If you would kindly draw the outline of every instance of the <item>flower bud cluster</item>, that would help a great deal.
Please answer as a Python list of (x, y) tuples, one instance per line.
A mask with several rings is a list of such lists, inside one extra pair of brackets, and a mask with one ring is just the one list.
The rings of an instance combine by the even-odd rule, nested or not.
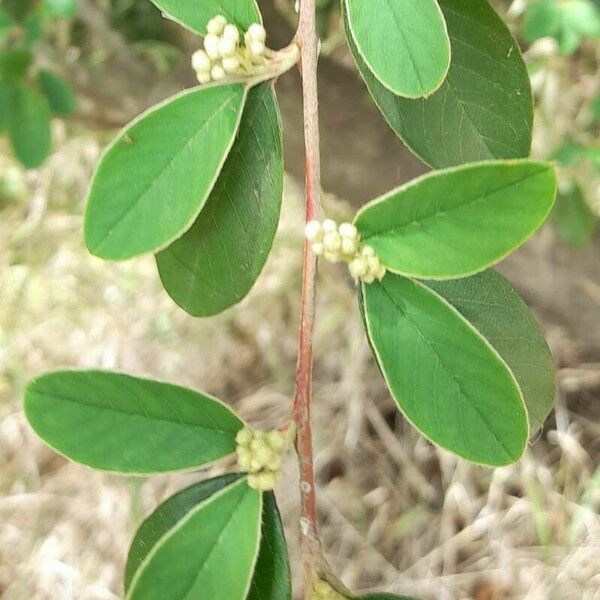
[(347, 598), (338, 592), (328, 583), (322, 580), (318, 580), (320, 581), (315, 582), (313, 590), (311, 596), (311, 600), (347, 600)]
[(244, 34), (243, 39), (237, 26), (228, 22), (224, 16), (218, 15), (209, 21), (203, 47), (195, 52), (192, 57), (192, 66), (196, 72), (199, 82), (203, 84), (221, 80), (230, 75), (238, 75), (247, 76), (259, 72), (266, 61), (267, 50), (265, 45), (266, 31), (260, 23), (253, 23)]
[(322, 256), (331, 262), (337, 262), (344, 261), (348, 263), (350, 274), (356, 282), (372, 283), (376, 280), (381, 281), (386, 273), (386, 268), (381, 263), (376, 253), (372, 247), (361, 243), (360, 237), (355, 226), (350, 223), (343, 223), (338, 226), (333, 220), (327, 219), (322, 223), (315, 221), (310, 221), (306, 226), (305, 235), (307, 240), (311, 243), (314, 253), (318, 256)]
[(291, 445), (293, 434), (293, 428), (291, 427), (284, 431), (275, 430), (268, 432), (255, 431), (246, 427), (238, 432), (236, 437), (238, 466), (249, 473), (248, 480), (250, 487), (262, 491), (272, 490), (282, 474), (281, 468), (283, 457)]

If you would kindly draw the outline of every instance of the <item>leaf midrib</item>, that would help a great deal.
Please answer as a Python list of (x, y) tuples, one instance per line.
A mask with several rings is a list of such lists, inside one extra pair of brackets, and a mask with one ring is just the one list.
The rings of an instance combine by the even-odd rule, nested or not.
[(61, 402), (65, 402), (101, 411), (113, 413), (113, 414), (144, 418), (150, 421), (155, 421), (167, 423), (185, 428), (190, 428), (216, 432), (226, 434), (231, 433), (235, 433), (235, 430), (220, 429), (215, 427), (188, 422), (181, 418), (177, 419), (171, 419), (164, 417), (149, 416), (145, 414), (132, 411), (120, 410), (111, 407), (88, 403), (64, 396), (58, 396), (42, 392), (34, 391), (32, 395), (50, 399)]
[[(383, 236), (388, 234), (397, 235), (404, 229), (412, 225), (419, 223), (423, 223), (440, 217), (440, 215), (446, 215), (470, 205), (488, 201), (495, 196), (504, 192), (525, 182), (547, 175), (546, 170), (542, 170), (532, 175), (528, 175), (501, 187), (488, 194), (468, 199), (445, 210), (437, 210), (421, 218), (410, 221), (406, 221), (384, 229), (380, 228), (378, 229), (370, 230), (367, 234), (363, 234), (363, 239), (367, 240), (377, 236)], [(382, 200), (382, 204), (394, 201), (394, 197), (391, 196)], [(378, 205), (374, 205), (369, 211), (376, 210)], [(409, 187), (404, 193), (411, 191)], [(365, 211), (365, 217), (369, 212)], [(402, 190), (399, 194), (403, 194)]]
[(424, 335), (413, 320), (409, 317), (407, 312), (397, 303), (394, 297), (388, 290), (382, 282), (381, 287), (397, 309), (402, 313), (409, 324), (436, 357), (440, 365), (447, 374), (450, 379), (455, 383), (466, 405), (471, 406), (483, 424), (498, 443), (509, 459), (513, 460), (514, 458), (507, 448), (504, 441), (501, 440), (482, 415), (475, 402), (468, 402), (469, 397), (465, 392), (460, 382), (458, 381), (435, 348)]

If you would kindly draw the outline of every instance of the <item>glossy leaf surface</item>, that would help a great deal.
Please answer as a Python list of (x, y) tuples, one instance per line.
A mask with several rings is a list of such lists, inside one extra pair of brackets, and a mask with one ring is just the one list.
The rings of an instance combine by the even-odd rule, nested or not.
[(246, 88), (240, 83), (191, 89), (148, 111), (126, 127), (107, 150), (100, 162), (91, 186), (85, 220), (85, 237), (89, 252), (106, 259), (120, 260), (164, 248), (189, 228), (204, 205), (218, 176), (236, 135), (246, 96)]
[(398, 95), (414, 98), (429, 95), (441, 85), (447, 73), (450, 62), (450, 44), (444, 19), (436, 0), (344, 0), (350, 31), (357, 50), (373, 75), (386, 88)]
[(394, 131), (419, 158), (434, 168), (442, 168), (472, 162), (497, 158), (523, 158), (529, 155), (531, 143), (533, 119), (533, 102), (527, 70), (516, 41), (502, 20), (485, 0), (440, 0), (439, 4), (446, 20), (452, 48), (452, 58), (448, 75), (441, 87), (430, 97), (422, 99), (403, 98), (391, 92), (374, 77), (361, 57), (348, 31), (346, 37), (360, 72), (375, 102)]
[(532, 433), (540, 429), (548, 416), (554, 404), (556, 388), (554, 363), (547, 344), (530, 310), (508, 281), (492, 269), (468, 278), (445, 281), (422, 282), (441, 296), (457, 310), (490, 344), (501, 356), (515, 375), (523, 394)]
[(479, 333), (444, 299), (420, 283), (389, 273), (382, 282), (362, 286), (362, 296), (368, 335), (381, 369), (392, 395), (405, 416), (431, 441), (467, 460), (491, 466), (499, 466), (516, 462), (523, 452), (529, 435), (527, 416), (520, 389), (511, 371), (499, 355)]
[(496, 161), (469, 165), (432, 173), (415, 180), (364, 206), (356, 216), (355, 223), (364, 241), (375, 249), (384, 265), (394, 272), (420, 278), (444, 279), (465, 276), (485, 269), (508, 255), (537, 231), (551, 211), (556, 196), (556, 177), (554, 169), (550, 164), (530, 161)]
[(26, 416), (37, 434), (54, 449), (75, 461), (97, 469), (133, 474), (165, 472), (201, 467), (235, 452), (235, 435), (243, 425), (230, 409), (212, 397), (178, 386), (117, 373), (98, 371), (59, 371), (38, 377), (26, 388), (25, 405)]
[(206, 34), (206, 26), (209, 20), (219, 14), (225, 16), (228, 21), (245, 30), (253, 23), (262, 21), (259, 9), (255, 0), (203, 0), (194, 2), (187, 0), (151, 0), (156, 6), (178, 23), (196, 33), (202, 35)]
[(269, 254), (278, 224), (283, 190), (283, 154), (279, 113), (272, 85), (265, 83), (250, 90), (237, 138), (206, 205), (190, 229), (169, 247), (157, 255), (157, 265), (163, 286), (176, 303), (193, 316), (206, 316), (216, 314), (237, 303), (247, 295), (262, 270)]
[(214, 494), (193, 509), (161, 538), (147, 555), (131, 581), (126, 600), (184, 600), (192, 598), (209, 598), (213, 600), (245, 600), (256, 561), (260, 538), (262, 497), (260, 493), (250, 488), (244, 478)]

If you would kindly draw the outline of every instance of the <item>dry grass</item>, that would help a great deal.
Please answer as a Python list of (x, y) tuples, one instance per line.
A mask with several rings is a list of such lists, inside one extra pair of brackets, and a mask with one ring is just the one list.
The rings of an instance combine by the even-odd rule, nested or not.
[[(193, 320), (177, 309), (161, 290), (151, 257), (119, 264), (102, 263), (85, 253), (81, 236), (82, 197), (99, 150), (98, 141), (82, 132), (63, 144), (44, 169), (28, 178), (26, 196), (0, 209), (0, 596), (7, 600), (110, 600), (121, 597), (121, 569), (134, 526), (160, 501), (198, 474), (137, 480), (96, 473), (58, 458), (36, 438), (25, 423), (21, 406), (22, 386), (34, 374), (60, 366), (116, 368), (184, 383), (219, 395), (260, 426), (274, 425), (285, 414), (293, 385), (298, 305), (301, 214), (297, 191), (290, 182), (275, 252), (253, 293), (239, 307), (211, 320)], [(556, 417), (518, 465), (493, 472), (461, 462), (429, 445), (399, 417), (372, 362), (350, 285), (339, 270), (324, 265), (320, 276), (315, 389), (316, 449), (322, 531), (328, 558), (349, 588), (376, 587), (436, 600), (474, 599), (585, 600), (600, 598), (600, 473), (597, 469), (600, 447), (598, 365), (573, 365), (563, 372), (564, 384)], [(290, 471), (278, 490), (294, 564), (298, 554), (296, 474), (290, 458)], [(567, 346), (562, 331), (549, 328), (548, 335), (559, 358)], [(2, 158), (4, 173), (9, 159)]]

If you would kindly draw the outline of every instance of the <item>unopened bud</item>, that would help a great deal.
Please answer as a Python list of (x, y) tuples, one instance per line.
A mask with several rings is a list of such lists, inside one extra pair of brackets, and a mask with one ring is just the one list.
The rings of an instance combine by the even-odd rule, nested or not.
[(225, 78), (226, 77), (226, 73), (222, 66), (220, 65), (215, 65), (211, 70), (211, 76), (213, 80), (217, 81)]
[(375, 251), (371, 246), (366, 245), (362, 247), (362, 251), (361, 253), (363, 257), (367, 258), (376, 256), (376, 252)]
[(325, 250), (323, 243), (314, 243), (313, 245), (312, 243), (312, 248), (315, 255), (320, 256), (324, 254)]
[(253, 439), (253, 433), (249, 428), (245, 427), (239, 431), (236, 436), (236, 443), (243, 447), (248, 447)]
[(204, 50), (197, 50), (192, 56), (192, 68), (198, 72), (204, 72), (209, 73), (212, 65), (211, 60), (207, 54)]
[(285, 435), (278, 431), (270, 431), (267, 437), (267, 441), (269, 445), (275, 452), (279, 452), (285, 448), (286, 442)]
[(211, 76), (210, 72), (197, 72), (197, 78), (200, 84), (205, 84), (210, 83), (212, 79)]
[(204, 49), (211, 60), (216, 60), (220, 58), (219, 47), (219, 36), (212, 34), (208, 34), (204, 39)]
[(251, 40), (264, 43), (266, 39), (266, 30), (262, 25), (258, 23), (254, 23), (248, 28), (247, 32), (248, 36)]
[(223, 58), (222, 63), (223, 67), (226, 72), (230, 74), (234, 74), (238, 72), (240, 65), (239, 59), (235, 56), (230, 56), (232, 57), (227, 57)]
[(350, 274), (354, 280), (359, 280), (367, 273), (367, 268), (366, 261), (360, 257), (353, 260), (349, 264), (349, 270)]
[(346, 237), (342, 237), (341, 252), (346, 256), (350, 257), (356, 254), (357, 248), (357, 241), (354, 239)]
[(336, 253), (340, 251), (342, 246), (342, 239), (340, 235), (337, 231), (331, 231), (324, 234), (323, 243), (326, 250), (332, 253)]
[(235, 25), (231, 24), (227, 24), (223, 31), (222, 38), (229, 40), (236, 44), (239, 42), (240, 36), (239, 31)]
[(313, 243), (317, 242), (321, 242), (323, 238), (323, 229), (320, 223), (316, 220), (312, 220), (306, 224), (305, 231), (305, 235), (306, 239)]
[(217, 15), (208, 22), (207, 27), (207, 32), (210, 34), (217, 35), (217, 36), (221, 35), (224, 29), (227, 24), (227, 19), (222, 15)]
[(322, 228), (325, 233), (336, 232), (338, 231), (337, 224), (331, 219), (325, 219), (322, 224)]
[(252, 56), (257, 58), (262, 56), (265, 51), (265, 46), (264, 42), (252, 41), (249, 46), (249, 50)]
[(235, 54), (237, 47), (236, 41), (231, 38), (223, 37), (219, 39), (219, 54), (222, 58), (231, 57)]
[(342, 223), (339, 227), (339, 233), (344, 237), (355, 240), (358, 238), (358, 232), (356, 228), (353, 224), (349, 223)]

